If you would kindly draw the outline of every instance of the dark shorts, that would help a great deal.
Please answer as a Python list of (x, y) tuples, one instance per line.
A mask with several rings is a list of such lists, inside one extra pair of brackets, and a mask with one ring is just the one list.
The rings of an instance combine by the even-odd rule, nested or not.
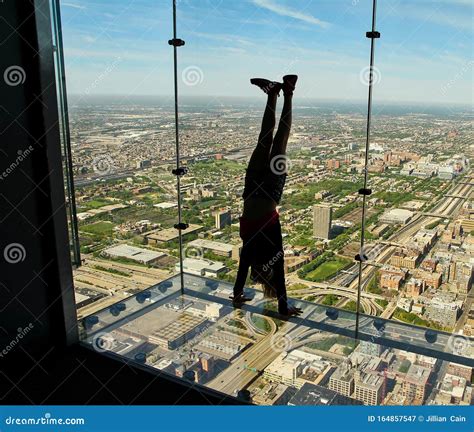
[(280, 203), (287, 176), (287, 173), (279, 174), (274, 173), (269, 169), (262, 171), (247, 170), (245, 181), (244, 191), (242, 195), (242, 199), (255, 198), (272, 199), (276, 204)]

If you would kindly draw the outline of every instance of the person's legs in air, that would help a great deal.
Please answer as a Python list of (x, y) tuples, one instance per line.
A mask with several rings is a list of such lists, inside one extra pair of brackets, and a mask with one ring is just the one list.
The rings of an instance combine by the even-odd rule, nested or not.
[[(297, 79), (297, 75), (288, 75), (283, 78), (284, 82), (283, 85), (284, 99), (284, 103), (277, 132), (274, 137), (273, 144), (270, 155), (270, 161), (277, 157), (286, 155), (286, 150), (292, 124), (292, 103), (293, 93)], [(285, 161), (280, 161), (279, 164), (280, 164)]]
[(275, 115), (278, 94), (273, 94), (268, 94), (267, 102), (262, 122), (261, 131), (259, 136), (257, 145), (253, 152), (248, 165), (248, 170), (253, 171), (261, 171), (268, 164), (269, 156), (272, 146), (274, 129), (276, 124), (276, 113)]
[(248, 170), (253, 171), (258, 171), (263, 170), (268, 163), (273, 140), (273, 134), (276, 124), (276, 108), (277, 100), (282, 84), (263, 79), (252, 79), (251, 82), (261, 88), (268, 96), (265, 111), (263, 116), (262, 123), (257, 145), (250, 159), (248, 166)]

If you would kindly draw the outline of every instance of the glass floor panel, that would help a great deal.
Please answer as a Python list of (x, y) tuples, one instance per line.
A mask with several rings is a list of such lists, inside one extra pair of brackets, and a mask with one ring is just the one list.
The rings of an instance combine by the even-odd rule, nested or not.
[(179, 275), (82, 320), (83, 341), (97, 351), (112, 354), (149, 367), (161, 373), (167, 373), (225, 394), (263, 405), (376, 404), (400, 405), (409, 404), (470, 404), (472, 367), (474, 363), (472, 339), (363, 315), (359, 315), (359, 331), (356, 339), (356, 315), (351, 312), (297, 300), (292, 302), (304, 311), (300, 317), (284, 320), (277, 314), (275, 301), (265, 299), (260, 291), (248, 289), (247, 293), (254, 299), (241, 308), (234, 308), (229, 298), (232, 292), (231, 284), (196, 276), (184, 274), (185, 291), (181, 293)]

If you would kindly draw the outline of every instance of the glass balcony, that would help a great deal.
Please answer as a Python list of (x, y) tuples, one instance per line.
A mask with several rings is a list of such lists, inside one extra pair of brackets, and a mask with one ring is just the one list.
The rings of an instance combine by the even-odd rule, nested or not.
[(81, 320), (84, 343), (99, 352), (120, 357), (126, 361), (144, 365), (154, 372), (169, 374), (185, 379), (198, 386), (203, 386), (255, 403), (268, 405), (281, 404), (299, 405), (316, 404), (364, 404), (373, 405), (470, 404), (470, 383), (474, 361), (474, 339), (365, 315), (360, 316), (358, 338), (354, 339), (356, 315), (352, 312), (299, 300), (293, 302), (304, 311), (300, 317), (282, 320), (273, 301), (263, 298), (261, 291), (246, 289), (252, 301), (241, 308), (235, 308), (229, 298), (233, 285), (211, 279), (184, 274), (185, 290), (182, 294), (178, 275)]

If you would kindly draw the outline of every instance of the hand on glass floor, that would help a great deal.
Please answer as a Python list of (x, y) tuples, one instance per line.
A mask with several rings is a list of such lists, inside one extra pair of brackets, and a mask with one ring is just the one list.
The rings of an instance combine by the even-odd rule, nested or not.
[(302, 309), (299, 308), (294, 306), (289, 306), (288, 309), (288, 313), (284, 315), (289, 316), (297, 316), (301, 314), (303, 312)]

